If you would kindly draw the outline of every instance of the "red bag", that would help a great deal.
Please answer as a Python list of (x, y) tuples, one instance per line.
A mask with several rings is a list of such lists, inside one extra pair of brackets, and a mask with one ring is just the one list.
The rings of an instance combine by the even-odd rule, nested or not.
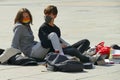
[(100, 42), (96, 47), (96, 53), (100, 53), (102, 55), (106, 55), (106, 53), (109, 57), (110, 53), (110, 47), (106, 46), (104, 46), (104, 42)]

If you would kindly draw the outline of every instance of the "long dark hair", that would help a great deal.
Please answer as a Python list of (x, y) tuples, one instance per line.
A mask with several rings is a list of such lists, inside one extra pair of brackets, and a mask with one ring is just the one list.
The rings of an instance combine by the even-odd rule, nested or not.
[(32, 25), (32, 20), (33, 22), (32, 17), (32, 16), (30, 12), (27, 8), (21, 8), (18, 12), (15, 18), (14, 23), (15, 25), (17, 22), (22, 23), (23, 17), (23, 13), (25, 12), (29, 14), (30, 18), (30, 22)]

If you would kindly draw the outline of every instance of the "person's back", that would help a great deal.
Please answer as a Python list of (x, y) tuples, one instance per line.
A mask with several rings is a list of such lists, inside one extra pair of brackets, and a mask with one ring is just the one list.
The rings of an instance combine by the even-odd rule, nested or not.
[(37, 43), (34, 41), (34, 38), (33, 33), (30, 27), (30, 24), (32, 24), (32, 16), (29, 10), (25, 8), (21, 8), (18, 12), (15, 18), (14, 22), (15, 26), (13, 30), (14, 32), (14, 34), (12, 42), (11, 47), (21, 50), (26, 56), (30, 56), (31, 51), (32, 47)]
[(21, 50), (22, 53), (28, 57), (37, 58), (43, 60), (46, 55), (48, 51), (48, 49), (44, 49), (41, 45), (41, 42), (34, 41), (34, 36), (31, 28), (32, 20), (33, 22), (32, 16), (30, 12), (27, 8), (21, 8), (18, 12), (15, 18), (14, 22), (15, 26), (13, 32), (14, 30), (14, 34), (12, 42), (11, 47)]
[(13, 31), (14, 31), (14, 36), (12, 41), (12, 45), (11, 46), (15, 48), (20, 49), (25, 55), (29, 56), (31, 54), (28, 54), (32, 52), (31, 51), (32, 47), (37, 43), (34, 41), (34, 38), (33, 33), (29, 25), (25, 25), (18, 23), (17, 24), (16, 22), (15, 27)]

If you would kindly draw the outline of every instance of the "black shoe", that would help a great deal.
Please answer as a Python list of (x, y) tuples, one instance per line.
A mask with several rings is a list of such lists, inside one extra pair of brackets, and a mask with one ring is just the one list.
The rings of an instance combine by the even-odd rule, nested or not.
[(4, 49), (0, 49), (0, 56), (4, 51)]

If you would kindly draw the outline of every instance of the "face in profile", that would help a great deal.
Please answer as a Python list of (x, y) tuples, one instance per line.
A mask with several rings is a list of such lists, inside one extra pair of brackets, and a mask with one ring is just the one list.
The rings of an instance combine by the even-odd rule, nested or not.
[(56, 15), (54, 15), (51, 13), (52, 14), (48, 14), (44, 16), (45, 22), (49, 23), (56, 18)]
[(23, 13), (23, 18), (22, 22), (25, 23), (30, 23), (30, 17), (28, 13), (26, 12)]

